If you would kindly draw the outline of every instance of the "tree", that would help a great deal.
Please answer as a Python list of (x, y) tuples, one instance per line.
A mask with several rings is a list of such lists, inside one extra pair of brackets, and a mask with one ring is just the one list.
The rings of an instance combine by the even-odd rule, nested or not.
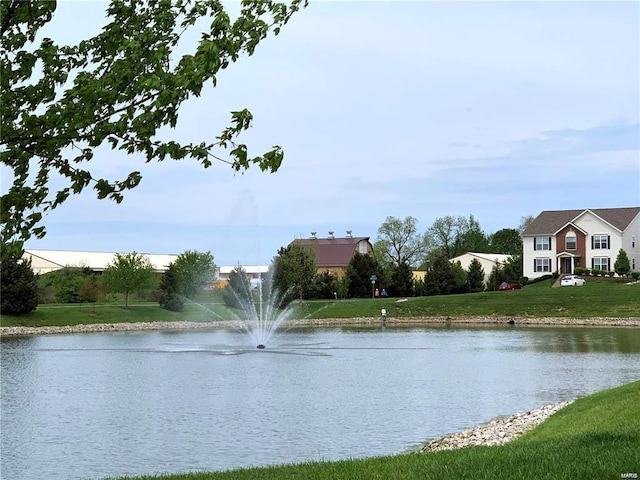
[(209, 252), (203, 253), (195, 251), (185, 251), (173, 262), (175, 271), (176, 278), (177, 292), (189, 299), (194, 299), (196, 295), (212, 282), (215, 277), (216, 268), (212, 254)]
[(496, 263), (492, 269), (492, 270), (487, 281), (487, 290), (496, 291), (501, 283), (509, 280), (504, 272), (503, 267), (500, 263)]
[(112, 291), (124, 294), (125, 300), (125, 307), (128, 307), (129, 294), (148, 288), (152, 288), (156, 280), (155, 269), (147, 257), (134, 251), (126, 254), (116, 253), (113, 261), (107, 267), (104, 271), (102, 277), (105, 284)]
[(175, 262), (172, 262), (162, 276), (160, 283), (158, 295), (158, 299), (160, 307), (167, 310), (178, 312), (184, 310), (184, 298), (179, 292), (178, 277), (175, 265)]
[(404, 262), (399, 265), (393, 265), (391, 268), (390, 282), (387, 289), (389, 294), (393, 296), (413, 296), (415, 292), (413, 273), (411, 267), (406, 263)]
[(462, 267), (460, 261), (452, 262), (453, 276), (453, 281), (450, 293), (456, 294), (463, 293), (468, 293), (469, 289), (467, 273)]
[(1, 296), (0, 305), (0, 313), (10, 315), (21, 315), (29, 313), (36, 310), (38, 303), (38, 288), (36, 276), (31, 267), (31, 260), (23, 259), (17, 256), (10, 256), (0, 261)]
[(630, 263), (627, 253), (621, 248), (618, 253), (618, 254), (614, 263), (614, 269), (615, 273), (621, 276), (627, 276), (631, 270)]
[[(244, 55), (252, 55), (259, 43), (271, 33), (276, 35), (303, 3), (293, 0), (289, 4), (274, 1), (244, 2), (239, 16), (233, 23), (219, 0), (134, 2), (112, 0), (107, 9), (108, 22), (99, 34), (76, 45), (60, 45), (50, 38), (42, 38), (41, 31), (54, 17), (57, 2), (26, 2), (19, 0), (3, 0), (0, 6), (2, 48), (0, 52), (1, 163), (13, 173), (12, 186), (2, 195), (0, 213), (3, 256), (18, 253), (24, 241), (33, 236), (40, 238), (47, 233), (41, 223), (44, 213), (59, 206), (72, 194), (78, 194), (91, 184), (99, 197), (121, 202), (125, 191), (136, 187), (141, 179), (140, 172), (134, 171), (121, 181), (95, 177), (90, 168), (82, 165), (91, 160), (97, 148), (106, 146), (131, 154), (139, 154), (146, 162), (190, 158), (208, 168), (215, 159), (227, 163), (236, 171), (243, 171), (254, 164), (264, 171), (276, 172), (284, 158), (282, 150), (278, 145), (262, 155), (250, 158), (247, 146), (236, 142), (237, 137), (251, 126), (253, 116), (247, 109), (231, 112), (231, 123), (214, 139), (185, 144), (159, 138), (160, 130), (176, 127), (180, 105), (191, 97), (198, 97), (207, 84), (215, 86), (218, 74)], [(197, 46), (187, 44), (190, 33), (201, 28), (205, 18), (210, 29), (201, 33)], [(215, 154), (218, 149), (228, 149), (229, 161)], [(58, 184), (58, 176), (68, 183), (55, 192)], [(189, 50), (181, 58), (176, 55), (177, 48)]]
[(428, 238), (424, 235), (418, 234), (416, 226), (418, 220), (411, 216), (408, 216), (401, 220), (395, 217), (388, 216), (378, 230), (378, 240), (376, 243), (377, 248), (381, 248), (393, 265), (398, 266), (402, 264), (415, 265), (419, 263), (428, 250)]
[(449, 260), (446, 255), (442, 254), (435, 257), (432, 262), (424, 280), (425, 284), (425, 290), (427, 295), (446, 295), (452, 292), (456, 283), (456, 276), (453, 269), (453, 265)]
[(379, 264), (373, 256), (356, 252), (347, 266), (345, 277), (348, 288), (348, 295), (352, 297), (361, 298), (370, 298), (372, 295), (372, 283), (371, 278), (374, 274), (377, 278), (381, 273)]
[(72, 303), (95, 302), (102, 293), (97, 276), (90, 268), (83, 267), (66, 266), (61, 269), (43, 274), (39, 277), (38, 281), (41, 293), (41, 296), (53, 296), (53, 300), (59, 303)]
[(293, 243), (285, 247), (281, 247), (278, 251), (278, 255), (274, 258), (273, 265), (273, 276), (272, 285), (283, 297), (283, 304), (287, 303), (296, 296), (300, 299), (308, 298), (316, 272), (315, 256), (310, 250), (298, 244)]
[(527, 216), (522, 216), (521, 219), (518, 229), (518, 230), (521, 235), (535, 219), (536, 218), (531, 215), (525, 215)]
[(518, 254), (510, 256), (501, 268), (502, 268), (502, 273), (506, 280), (518, 281), (525, 284), (528, 279), (523, 278), (522, 252)]
[(481, 263), (475, 257), (471, 262), (468, 268), (467, 272), (467, 276), (469, 288), (469, 292), (482, 292), (484, 289), (484, 281), (485, 273)]
[(505, 228), (495, 232), (495, 233), (490, 236), (490, 248), (492, 253), (512, 255), (520, 255), (522, 252), (522, 238), (520, 233), (517, 229)]
[(322, 273), (315, 276), (313, 280), (311, 297), (321, 299), (333, 299), (340, 289), (340, 281), (335, 274), (327, 270)]
[(468, 242), (463, 239), (466, 232), (471, 238), (471, 233), (477, 234), (479, 231), (481, 234), (480, 226), (471, 215), (468, 220), (463, 217), (453, 217), (448, 215), (445, 217), (437, 218), (429, 228), (427, 234), (434, 246), (445, 254), (447, 258), (452, 258), (458, 255), (472, 250), (461, 251), (469, 246), (476, 249), (477, 238), (472, 242), (470, 237)]
[(456, 237), (454, 243), (454, 250), (451, 254), (451, 258), (469, 252), (473, 252), (488, 253), (490, 249), (489, 240), (481, 228), (480, 224), (473, 215), (469, 215), (469, 219), (460, 218)]
[(243, 306), (252, 301), (251, 286), (245, 270), (238, 264), (231, 272), (229, 276), (229, 280), (224, 292), (223, 297), (225, 304), (231, 308), (243, 308)]

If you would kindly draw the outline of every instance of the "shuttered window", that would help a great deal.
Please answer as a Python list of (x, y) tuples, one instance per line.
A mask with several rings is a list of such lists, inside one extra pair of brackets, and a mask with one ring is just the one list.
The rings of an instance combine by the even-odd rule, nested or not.
[(592, 243), (592, 249), (610, 249), (610, 236), (606, 235), (594, 235), (591, 237)]
[(551, 272), (551, 259), (549, 258), (535, 258), (534, 261), (534, 271), (537, 272)]
[(535, 251), (544, 250), (551, 250), (551, 237), (535, 237), (534, 242), (534, 249)]
[(592, 260), (592, 268), (595, 269), (599, 270), (608, 271), (610, 270), (610, 258), (608, 257), (594, 257)]

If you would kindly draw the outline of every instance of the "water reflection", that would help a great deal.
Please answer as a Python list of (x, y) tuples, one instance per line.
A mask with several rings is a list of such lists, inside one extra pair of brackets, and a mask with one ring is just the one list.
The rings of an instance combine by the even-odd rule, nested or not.
[(1, 385), (0, 450), (3, 478), (40, 479), (69, 479), (197, 470), (219, 470), (247, 466), (383, 455), (402, 452), (413, 445), (494, 418), (639, 379), (640, 367), (640, 329), (608, 328), (397, 328), (389, 325), (384, 331), (379, 328), (294, 329), (281, 336), (278, 344), (263, 350), (243, 344), (240, 334), (230, 331), (138, 332), (3, 338), (0, 362)]

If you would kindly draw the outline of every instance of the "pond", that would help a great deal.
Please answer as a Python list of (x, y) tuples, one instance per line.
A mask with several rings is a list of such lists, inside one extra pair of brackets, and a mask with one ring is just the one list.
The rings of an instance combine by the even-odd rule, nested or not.
[(291, 329), (263, 351), (245, 343), (242, 336), (230, 330), (156, 331), (2, 338), (1, 356), (1, 477), (7, 479), (95, 479), (110, 476), (230, 469), (240, 467), (364, 457), (402, 453), (416, 448), (423, 442), (493, 419), (633, 381), (640, 377), (640, 329), (634, 328), (347, 328)]

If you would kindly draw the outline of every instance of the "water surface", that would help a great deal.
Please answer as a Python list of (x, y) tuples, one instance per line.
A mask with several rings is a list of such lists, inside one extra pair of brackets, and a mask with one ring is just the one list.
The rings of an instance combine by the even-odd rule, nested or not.
[(204, 470), (222, 470), (239, 467), (396, 454), (414, 448), (422, 442), (495, 418), (640, 379), (640, 328), (515, 328), (337, 328), (289, 330), (265, 350), (258, 350), (237, 333), (228, 331), (132, 332), (3, 338), (1, 354), (1, 478), (6, 479), (73, 479)]

